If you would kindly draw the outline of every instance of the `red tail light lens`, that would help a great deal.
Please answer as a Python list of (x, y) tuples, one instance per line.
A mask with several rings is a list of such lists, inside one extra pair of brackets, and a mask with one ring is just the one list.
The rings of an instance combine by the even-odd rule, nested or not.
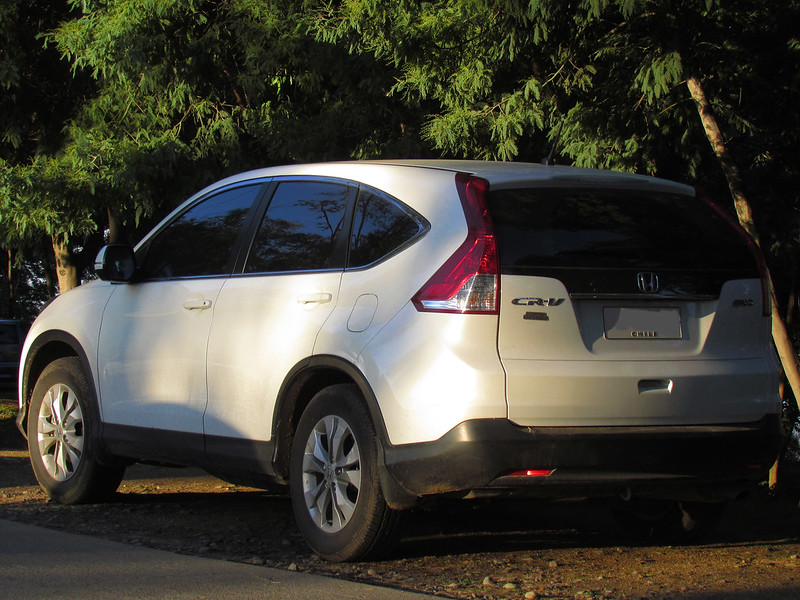
[(512, 477), (547, 477), (554, 471), (549, 469), (526, 469), (512, 472), (506, 475)]
[(456, 174), (456, 186), (463, 206), (468, 228), (467, 238), (456, 251), (437, 271), (411, 300), (418, 311), (470, 314), (499, 314), (499, 263), (496, 240), (486, 201), (486, 195), (489, 189), (489, 182), (484, 179), (464, 174)]
[(758, 267), (761, 281), (762, 293), (762, 302), (763, 316), (772, 316), (771, 288), (770, 279), (767, 265), (764, 256), (762, 252), (751, 235), (743, 228), (739, 222), (735, 219), (716, 202), (704, 192), (700, 190), (696, 190), (696, 197), (710, 206), (716, 212), (731, 224), (748, 245), (752, 252)]

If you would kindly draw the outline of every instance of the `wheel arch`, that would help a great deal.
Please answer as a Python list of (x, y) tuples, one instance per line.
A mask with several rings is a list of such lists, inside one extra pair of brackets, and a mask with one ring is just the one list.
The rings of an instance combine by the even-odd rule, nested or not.
[(273, 466), (276, 477), (284, 483), (288, 482), (292, 443), (299, 419), (315, 394), (326, 387), (338, 384), (353, 384), (357, 386), (368, 410), (378, 438), (378, 454), (381, 488), (387, 504), (394, 509), (410, 508), (418, 503), (418, 497), (404, 488), (387, 470), (385, 464), (385, 450), (390, 444), (383, 416), (375, 394), (363, 373), (354, 365), (345, 359), (332, 355), (319, 355), (302, 360), (292, 368), (281, 386), (273, 415), (272, 438), (274, 442)]
[(384, 422), (375, 395), (365, 377), (358, 368), (346, 360), (333, 355), (320, 355), (305, 359), (294, 366), (287, 375), (279, 391), (278, 398), (273, 415), (272, 438), (275, 442), (274, 464), (276, 475), (284, 480), (288, 479), (290, 456), (293, 437), (299, 420), (303, 412), (315, 394), (327, 386), (338, 384), (353, 384), (358, 387), (369, 411), (382, 445), (386, 442), (387, 438)]
[(47, 365), (60, 358), (71, 357), (78, 358), (87, 376), (88, 383), (92, 388), (97, 399), (97, 391), (88, 358), (82, 346), (72, 334), (62, 330), (48, 330), (39, 335), (32, 343), (25, 357), (23, 368), (20, 411), (17, 420), (18, 427), (27, 439), (27, 432), (25, 424), (34, 386)]

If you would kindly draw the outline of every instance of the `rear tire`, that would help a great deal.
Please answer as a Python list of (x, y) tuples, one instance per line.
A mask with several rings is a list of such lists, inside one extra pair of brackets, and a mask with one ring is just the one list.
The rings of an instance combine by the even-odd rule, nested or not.
[(385, 555), (395, 544), (399, 512), (388, 507), (383, 496), (379, 480), (378, 443), (376, 433), (368, 411), (356, 387), (342, 384), (328, 387), (316, 394), (305, 410), (298, 424), (292, 448), (290, 471), (291, 500), (298, 527), (312, 551), (328, 561), (353, 561)]
[(34, 388), (29, 409), (27, 429), (30, 460), (38, 482), (51, 499), (63, 504), (95, 502), (105, 500), (115, 492), (124, 474), (124, 467), (103, 465), (99, 461), (99, 421), (93, 387), (89, 384), (79, 359), (72, 357), (56, 359), (44, 369)]

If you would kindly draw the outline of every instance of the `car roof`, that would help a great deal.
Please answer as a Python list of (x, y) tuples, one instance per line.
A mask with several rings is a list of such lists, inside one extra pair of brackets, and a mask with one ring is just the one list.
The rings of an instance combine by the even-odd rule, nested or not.
[(653, 177), (618, 171), (593, 169), (570, 166), (548, 165), (536, 163), (492, 161), (435, 159), (431, 160), (362, 161), (365, 163), (388, 164), (421, 168), (442, 169), (455, 172), (464, 172), (489, 180), (493, 188), (510, 186), (533, 181), (569, 185), (613, 187), (626, 187), (630, 186), (645, 187), (670, 187), (681, 193), (694, 193), (693, 187)]
[(305, 175), (340, 176), (351, 179), (360, 170), (395, 168), (429, 169), (470, 174), (487, 179), (493, 190), (529, 184), (558, 187), (591, 187), (648, 189), (694, 196), (694, 190), (691, 186), (653, 177), (617, 171), (593, 169), (568, 166), (546, 165), (535, 163), (468, 160), (428, 159), (383, 159), (379, 160), (346, 161), (275, 166), (242, 173), (218, 182), (212, 186), (214, 188), (244, 180), (277, 176)]

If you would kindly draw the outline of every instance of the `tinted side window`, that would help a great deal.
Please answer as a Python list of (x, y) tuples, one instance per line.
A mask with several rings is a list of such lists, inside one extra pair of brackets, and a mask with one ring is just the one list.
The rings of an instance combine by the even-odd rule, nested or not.
[(404, 207), (389, 199), (368, 191), (362, 191), (359, 196), (354, 219), (348, 263), (348, 267), (360, 267), (376, 262), (402, 247), (426, 229), (426, 223)]
[(279, 184), (270, 202), (251, 249), (245, 268), (245, 273), (327, 269), (335, 266), (332, 260), (335, 245), (342, 228), (350, 188), (345, 185), (326, 182), (285, 182)]
[(234, 257), (232, 255), (237, 239), (252, 205), (261, 189), (261, 185), (252, 185), (223, 191), (195, 205), (166, 227), (149, 245), (143, 270), (146, 278), (163, 278), (193, 276), (210, 276), (230, 273)]

